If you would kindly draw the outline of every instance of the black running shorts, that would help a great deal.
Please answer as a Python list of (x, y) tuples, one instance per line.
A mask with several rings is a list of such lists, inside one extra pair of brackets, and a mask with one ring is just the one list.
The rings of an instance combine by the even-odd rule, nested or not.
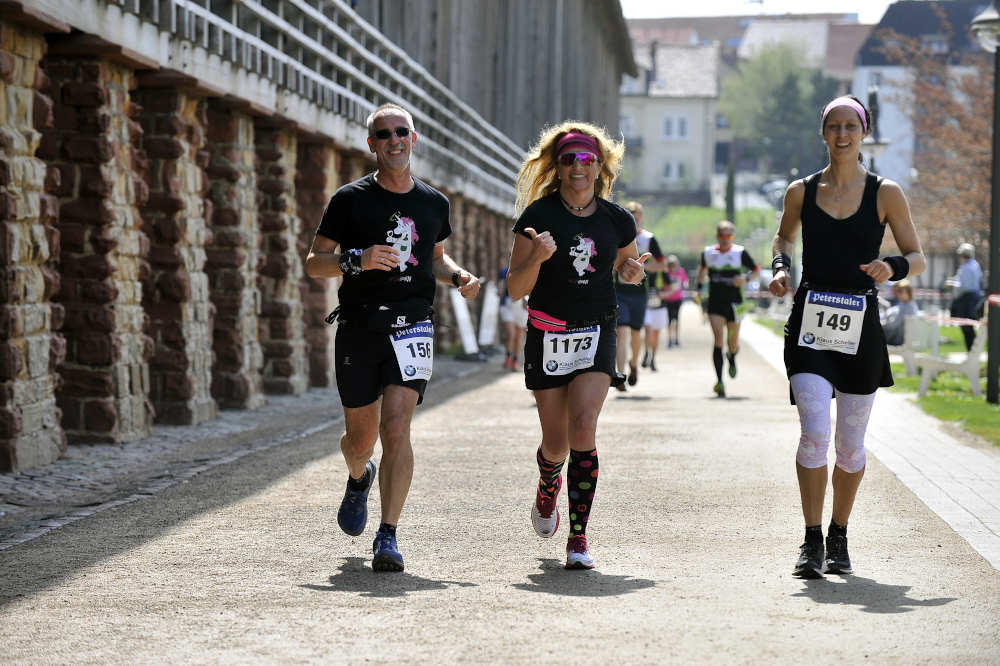
[(577, 370), (569, 374), (555, 376), (546, 374), (543, 367), (543, 341), (545, 333), (537, 329), (529, 323), (525, 340), (524, 359), (525, 385), (530, 390), (543, 390), (568, 385), (575, 377), (587, 372), (602, 372), (610, 375), (612, 383), (624, 381), (624, 378), (616, 373), (616, 328), (610, 320), (601, 325), (601, 333), (593, 365), (587, 368)]
[(398, 385), (418, 391), (418, 404), (421, 404), (428, 381), (418, 379), (403, 381), (389, 334), (374, 333), (362, 327), (339, 324), (336, 332), (335, 347), (336, 377), (338, 390), (344, 407), (351, 408), (363, 407), (376, 401), (382, 394), (386, 385)]
[(737, 317), (735, 308), (737, 304), (726, 301), (722, 301), (709, 299), (707, 311), (708, 315), (716, 315), (724, 317), (727, 323), (736, 321)]

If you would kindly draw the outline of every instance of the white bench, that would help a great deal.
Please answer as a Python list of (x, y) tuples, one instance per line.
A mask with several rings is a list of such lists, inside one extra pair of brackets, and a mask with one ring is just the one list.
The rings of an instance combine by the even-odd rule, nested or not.
[(904, 318), (904, 341), (902, 345), (888, 345), (887, 349), (890, 354), (897, 354), (902, 357), (906, 376), (917, 376), (916, 354), (923, 351), (934, 357), (938, 357), (939, 329), (937, 321), (920, 315), (909, 315)]
[(969, 380), (972, 392), (977, 397), (981, 395), (980, 378), (981, 357), (985, 347), (988, 334), (984, 320), (982, 325), (978, 326), (972, 347), (964, 356), (959, 354), (949, 358), (920, 353), (915, 355), (915, 364), (922, 374), (918, 394), (921, 398), (926, 395), (930, 383), (940, 372), (951, 372), (965, 374)]

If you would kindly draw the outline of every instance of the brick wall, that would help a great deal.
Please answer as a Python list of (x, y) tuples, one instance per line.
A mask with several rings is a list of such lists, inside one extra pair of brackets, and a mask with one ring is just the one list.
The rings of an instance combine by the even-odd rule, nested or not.
[(150, 362), (150, 394), (159, 422), (175, 424), (195, 424), (216, 417), (217, 407), (211, 394), (212, 374), (212, 323), (214, 309), (209, 298), (208, 279), (204, 271), (208, 230), (205, 220), (211, 213), (212, 202), (206, 200), (209, 182), (203, 168), (208, 165), (209, 153), (205, 151), (206, 103), (202, 98), (176, 89), (144, 86), (134, 92), (134, 99), (144, 108), (139, 117), (144, 134), (143, 144), (148, 160), (146, 175), (149, 197), (142, 209), (143, 227), (151, 242), (149, 261), (151, 270), (144, 284), (144, 307), (151, 321), (150, 334), (154, 342), (154, 352)]
[[(340, 156), (332, 145), (323, 143), (307, 143), (299, 142), (296, 184), (296, 193), (299, 216), (303, 222), (297, 251), (303, 262), (312, 243), (326, 205), (340, 184)], [(335, 385), (334, 341), (335, 327), (327, 324), (324, 319), (337, 305), (337, 293), (338, 279), (310, 278), (303, 274), (300, 289), (304, 310), (305, 335), (307, 346), (310, 386), (323, 387)]]
[(56, 199), (46, 192), (57, 187), (59, 172), (48, 173), (44, 163), (34, 156), (42, 138), (38, 130), (52, 127), (52, 100), (40, 90), (47, 82), (39, 64), (46, 48), (42, 36), (10, 24), (0, 23), (0, 144), (0, 314), (0, 471), (20, 470), (51, 462), (65, 450), (66, 438), (60, 424), (54, 392), (59, 381), (54, 369), (64, 355), (64, 341), (57, 331), (62, 323), (63, 309), (51, 300), (60, 283), (57, 268), (59, 249)]
[(299, 395), (308, 388), (308, 379), (303, 331), (303, 311), (299, 282), (304, 268), (297, 248), (302, 231), (295, 198), (295, 179), (298, 145), (296, 132), (288, 128), (275, 127), (268, 122), (257, 121), (255, 128), (255, 141), (257, 152), (258, 215), (264, 258), (258, 281), (262, 299), (259, 332), (264, 353), (263, 384), (267, 393)]
[(146, 186), (139, 175), (145, 159), (138, 145), (143, 130), (131, 118), (138, 110), (128, 98), (134, 75), (127, 67), (99, 59), (58, 56), (44, 59), (43, 66), (50, 79), (46, 91), (54, 102), (55, 127), (45, 131), (38, 153), (58, 175), (59, 184), (51, 189), (59, 199), (61, 284), (56, 300), (65, 307), (66, 359), (59, 369), (63, 384), (57, 394), (64, 427), (71, 440), (126, 442), (149, 435), (154, 411), (148, 400), (149, 378), (147, 361), (152, 351), (151, 340), (143, 333), (148, 323), (143, 312), (141, 279), (147, 274), (148, 239), (142, 231), (137, 206), (146, 199)]
[(207, 113), (209, 162), (207, 169), (210, 187), (212, 242), (208, 245), (205, 270), (209, 278), (211, 300), (216, 307), (213, 347), (215, 358), (213, 372), (212, 393), (220, 407), (253, 409), (266, 404), (262, 380), (263, 354), (258, 336), (258, 319), (261, 297), (257, 287), (260, 239), (257, 209), (257, 179), (255, 165), (254, 124), (250, 116), (227, 105), (210, 101)]

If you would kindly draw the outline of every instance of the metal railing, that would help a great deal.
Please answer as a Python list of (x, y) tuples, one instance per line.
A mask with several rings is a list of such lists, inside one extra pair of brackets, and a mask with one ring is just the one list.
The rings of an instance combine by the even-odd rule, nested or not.
[(412, 113), (421, 140), (417, 145), (426, 149), (432, 162), (458, 177), (471, 180), (488, 193), (513, 202), (516, 175), (525, 151), (466, 104), (405, 52), (360, 17), (342, 0), (106, 0), (201, 48), (331, 112), (362, 125), (379, 100), (400, 103)]

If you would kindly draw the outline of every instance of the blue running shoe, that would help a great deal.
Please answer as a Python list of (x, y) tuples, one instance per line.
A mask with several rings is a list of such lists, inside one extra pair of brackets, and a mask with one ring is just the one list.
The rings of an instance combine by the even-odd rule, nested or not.
[(349, 482), (339, 510), (337, 518), (339, 527), (350, 536), (358, 536), (364, 531), (367, 520), (367, 499), (374, 482), (376, 469), (374, 462), (370, 460), (366, 463), (365, 474), (368, 478), (368, 485), (362, 490), (353, 490)]
[(372, 567), (375, 572), (401, 572), (404, 568), (403, 558), (397, 549), (396, 539), (394, 535), (388, 532), (379, 531), (376, 534), (373, 544), (373, 556)]

